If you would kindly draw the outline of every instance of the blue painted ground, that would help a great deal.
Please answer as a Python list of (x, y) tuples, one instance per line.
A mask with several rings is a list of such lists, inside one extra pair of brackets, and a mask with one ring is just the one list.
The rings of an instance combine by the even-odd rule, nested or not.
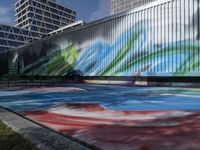
[(100, 104), (105, 107), (110, 109), (117, 110), (200, 110), (200, 88), (182, 88), (160, 87), (130, 87), (116, 86), (94, 85), (83, 85), (71, 85), (50, 87), (19, 89), (21, 88), (5, 89), (0, 89), (0, 105), (18, 112), (30, 111), (39, 110), (44, 110), (69, 103), (95, 103)]

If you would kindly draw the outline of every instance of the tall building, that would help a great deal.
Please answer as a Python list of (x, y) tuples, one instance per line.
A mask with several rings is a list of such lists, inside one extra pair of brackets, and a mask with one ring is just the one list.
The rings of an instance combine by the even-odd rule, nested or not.
[(39, 39), (45, 35), (46, 35), (51, 32), (69, 24), (74, 22), (76, 18), (76, 12), (66, 7), (60, 5), (55, 1), (57, 0), (18, 0), (15, 4), (16, 8), (16, 27), (0, 24), (0, 52), (3, 52), (9, 49), (12, 49), (17, 47), (28, 43), (31, 41)]
[(59, 4), (58, 4), (56, 0), (17, 0), (16, 4), (15, 2), (16, 8), (16, 27), (18, 27), (29, 30), (39, 32), (37, 33), (41, 36), (45, 35), (54, 30), (56, 30), (60, 28), (61, 27), (74, 22), (76, 18), (76, 12), (66, 7)]
[(126, 10), (135, 8), (150, 2), (154, 1), (156, 0), (111, 0), (111, 14), (115, 14), (121, 12), (126, 11)]

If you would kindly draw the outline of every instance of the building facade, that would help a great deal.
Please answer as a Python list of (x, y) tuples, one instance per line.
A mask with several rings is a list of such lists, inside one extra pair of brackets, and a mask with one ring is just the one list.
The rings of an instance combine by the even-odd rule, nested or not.
[(56, 0), (17, 0), (16, 4), (16, 27), (18, 27), (29, 30), (38, 32), (42, 38), (43, 35), (47, 35), (51, 31), (59, 29), (61, 27), (74, 22), (76, 18), (76, 12), (72, 10), (57, 3)]
[(58, 4), (57, 4), (56, 0), (17, 0), (16, 4), (16, 27), (0, 24), (0, 52), (3, 52), (7, 50), (12, 49), (17, 47), (28, 43), (31, 41), (37, 40), (51, 32), (60, 28), (61, 27), (71, 23), (75, 21), (76, 17), (76, 12), (70, 9), (65, 7)]
[(75, 29), (54, 35), (45, 39), (40, 40), (20, 48), (10, 54), (9, 58), (16, 70), (20, 70), (20, 73), (26, 76), (32, 75), (49, 76), (66, 76), (74, 70), (79, 71), (86, 77), (105, 77), (121, 77), (144, 76), (153, 77), (157, 76), (172, 77), (177, 76), (182, 77), (200, 76), (200, 1), (196, 0), (158, 0), (158, 1), (145, 5), (145, 7), (141, 7), (115, 15), (87, 24)]
[(19, 28), (11, 26), (0, 24), (0, 53), (3, 52), (4, 52), (10, 49), (13, 49), (19, 46), (29, 43), (30, 41), (39, 40), (39, 34), (37, 32), (28, 30), (26, 29)]
[(135, 8), (148, 3), (156, 0), (111, 0), (111, 14), (115, 14), (118, 13), (131, 9)]

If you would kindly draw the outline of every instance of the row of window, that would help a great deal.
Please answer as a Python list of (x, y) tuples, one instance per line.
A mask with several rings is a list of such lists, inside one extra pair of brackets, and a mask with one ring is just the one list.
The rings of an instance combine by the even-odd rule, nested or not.
[[(3, 39), (7, 38), (12, 40), (16, 40), (23, 41), (28, 40), (26, 41), (30, 40), (30, 37), (21, 36), (17, 35), (19, 36), (12, 34), (6, 34), (2, 32), (0, 32), (0, 38), (5, 38)], [(32, 37), (32, 36), (31, 35), (31, 37)]]
[[(42, 20), (46, 22), (47, 23), (57, 25), (58, 27), (63, 26), (72, 22), (74, 21), (71, 21), (75, 19), (76, 18), (69, 20), (71, 19), (66, 19), (56, 15), (52, 14), (52, 18), (45, 17), (42, 15), (41, 14), (41, 13), (36, 14), (32, 13), (28, 13), (27, 16), (31, 18), (34, 18), (38, 20)], [(17, 20), (17, 23), (20, 24), (19, 27), (23, 27), (29, 24), (28, 23), (32, 24), (30, 23), (32, 22), (29, 22), (25, 19), (27, 18), (25, 14), (23, 17)], [(42, 24), (38, 21), (39, 22), (33, 22), (33, 24), (41, 25), (39, 24)], [(51, 27), (50, 28), (54, 30), (54, 29), (55, 28)], [(23, 21), (26, 20), (25, 22)], [(50, 26), (52, 25), (48, 25)]]
[[(10, 27), (5, 25), (1, 25), (0, 28), (0, 37), (3, 33), (1, 32), (3, 31), (15, 34), (19, 34), (22, 35), (20, 34), (27, 36), (29, 36), (30, 33), (33, 37), (39, 37), (39, 34), (38, 33), (25, 30), (21, 30), (17, 28), (13, 27)], [(6, 32), (5, 34), (7, 34)]]
[[(75, 18), (75, 16), (71, 14), (68, 14), (64, 12), (58, 10), (52, 9), (45, 11), (44, 9), (38, 9), (37, 7), (33, 8), (34, 7), (28, 7), (28, 11), (29, 11), (40, 14), (44, 14), (45, 16), (52, 17), (59, 20), (60, 17), (73, 18)], [(20, 15), (20, 13), (19, 16), (21, 16), (23, 14), (25, 14), (25, 12)], [(52, 12), (54, 13), (51, 13)]]
[(42, 8), (40, 9), (51, 11), (55, 13), (58, 13), (58, 11), (63, 11), (61, 12), (66, 13), (76, 15), (76, 12), (72, 10), (62, 6), (55, 3), (49, 2), (51, 1), (45, 2), (40, 1), (42, 0), (35, 2), (37, 1), (32, 0), (34, 1), (29, 0), (29, 2), (28, 0), (25, 4), (23, 0), (21, 3), (17, 3), (16, 6), (17, 9), (16, 10), (17, 13), (24, 9), (26, 6), (31, 5), (36, 6), (38, 8)]
[(4, 51), (9, 50), (9, 47), (0, 46), (0, 52)]
[[(72, 21), (76, 19), (72, 16), (70, 17), (69, 15), (69, 18), (64, 18), (61, 16), (52, 14), (52, 16), (47, 16), (44, 14), (43, 16), (42, 13), (33, 14), (35, 13), (33, 12), (30, 13), (28, 13), (28, 17), (33, 18), (35, 15), (35, 18), (40, 20), (45, 19), (45, 21), (49, 22), (53, 22), (51, 20), (53, 19), (57, 21), (57, 22), (61, 20), (66, 23), (69, 21)], [(19, 19), (18, 22), (23, 21), (23, 19)]]
[(16, 7), (18, 7), (22, 5), (26, 0), (18, 0), (17, 4), (16, 2)]
[(53, 30), (48, 29), (45, 27), (41, 27), (33, 26), (33, 24), (30, 28), (30, 30), (39, 32), (43, 33), (47, 33), (46, 34), (52, 31)]
[[(70, 14), (73, 14), (71, 13), (75, 14), (75, 12), (67, 8), (57, 4), (53, 3), (49, 1), (48, 2), (44, 2), (40, 1), (43, 3), (39, 3), (35, 1), (32, 2), (33, 6), (36, 6), (40, 8), (49, 10), (49, 9), (53, 12), (58, 13), (57, 9), (60, 10), (61, 10)], [(50, 6), (52, 7), (47, 7)]]
[[(29, 27), (33, 25), (36, 25), (41, 27), (45, 27), (52, 30), (50, 32), (53, 30), (55, 30), (59, 28), (61, 26), (67, 25), (63, 23), (61, 24), (60, 22), (53, 20), (51, 21), (50, 19), (49, 24), (46, 19), (45, 21), (47, 22), (42, 22), (41, 20), (37, 18), (36, 20), (30, 19), (27, 20), (23, 22), (18, 25), (19, 27), (23, 27), (27, 26)], [(37, 31), (35, 28), (33, 31)]]
[(16, 46), (20, 46), (26, 44), (23, 42), (12, 41), (6, 40), (8, 41), (0, 39), (0, 45), (4, 46), (3, 45), (10, 47)]
[[(61, 11), (55, 12), (55, 10), (51, 8), (50, 7), (50, 11), (54, 12), (56, 14), (50, 14), (49, 12), (43, 11), (45, 10), (34, 8), (33, 10), (33, 7), (28, 7), (28, 9), (26, 9), (21, 12), (17, 14), (17, 18), (18, 18), (17, 22), (18, 24), (21, 23), (19, 26), (19, 27), (23, 27), (29, 24), (26, 22), (27, 23), (22, 23), (25, 19), (26, 21), (27, 16), (25, 15), (27, 11), (31, 11), (34, 12), (27, 15), (29, 16), (27, 17), (33, 17), (33, 13), (34, 13), (36, 12), (37, 14), (35, 18), (40, 20), (44, 19), (43, 18), (42, 14), (44, 13), (44, 17), (46, 15), (47, 17), (45, 17), (45, 21), (46, 21), (52, 24), (53, 23), (54, 23), (59, 26), (61, 24), (58, 21), (52, 22), (50, 18), (48, 18), (48, 17), (52, 17), (52, 19), (55, 19), (60, 21), (61, 19), (63, 23), (64, 22), (65, 22), (64, 26), (65, 25), (67, 24), (72, 22), (69, 20), (75, 20), (75, 16), (69, 15), (66, 13), (62, 13)], [(25, 3), (22, 5), (24, 5), (23, 7), (27, 6), (29, 4)], [(18, 10), (18, 13), (20, 9), (21, 10), (22, 10), (21, 8), (16, 10)], [(63, 16), (55, 15), (58, 14), (62, 15)], [(63, 17), (69, 17), (65, 19)], [(40, 5), (39, 2), (38, 5)]]

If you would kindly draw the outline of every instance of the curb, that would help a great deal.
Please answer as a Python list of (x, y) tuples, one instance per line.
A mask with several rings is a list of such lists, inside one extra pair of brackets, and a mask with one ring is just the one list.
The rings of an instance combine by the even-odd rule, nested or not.
[(24, 118), (19, 115), (1, 107), (0, 108), (0, 120), (10, 127), (15, 131), (20, 134), (25, 138), (29, 140), (39, 148), (42, 150), (91, 150), (91, 148), (89, 148), (74, 141), (68, 138), (49, 129), (41, 126), (36, 123), (35, 123)]

